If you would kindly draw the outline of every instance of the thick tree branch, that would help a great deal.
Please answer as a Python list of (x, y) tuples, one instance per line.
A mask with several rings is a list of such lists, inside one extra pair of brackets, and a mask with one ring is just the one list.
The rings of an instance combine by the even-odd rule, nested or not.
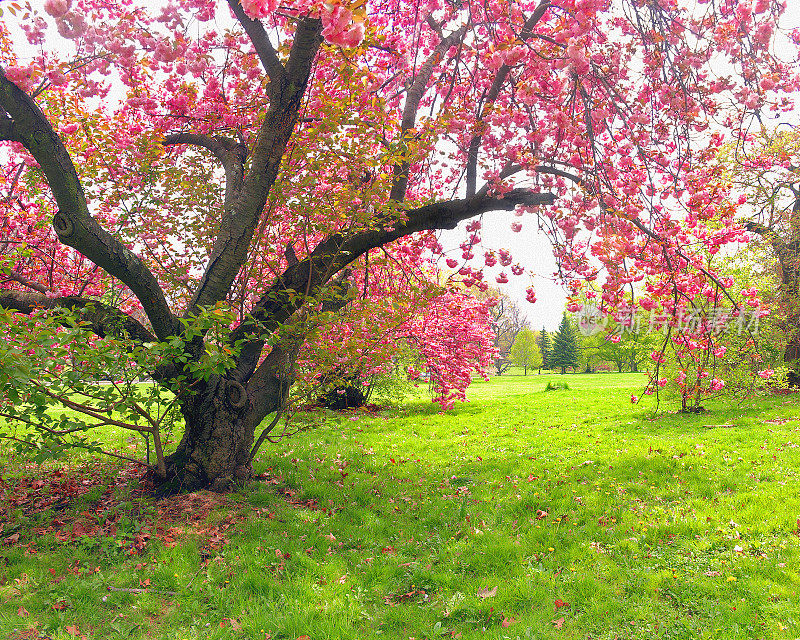
[(170, 311), (163, 292), (156, 279), (143, 262), (117, 239), (105, 230), (89, 212), (84, 191), (69, 153), (43, 113), (32, 99), (7, 78), (0, 67), (0, 105), (11, 118), (19, 140), (34, 157), (42, 168), (59, 208), (52, 224), (61, 242), (76, 249), (100, 267), (126, 284), (139, 299), (158, 337), (165, 338), (179, 330), (179, 324)]
[(244, 11), (240, 0), (227, 0), (228, 3), (237, 19), (245, 30), (252, 43), (261, 62), (271, 81), (277, 85), (285, 80), (286, 71), (278, 57), (261, 22), (250, 18)]
[(250, 167), (240, 188), (226, 208), (210, 257), (209, 263), (186, 313), (188, 315), (196, 312), (199, 306), (209, 306), (226, 298), (234, 279), (246, 259), (255, 228), (266, 204), (271, 189), (277, 177), (286, 147), (293, 132), (315, 57), (321, 43), (321, 21), (309, 18), (299, 20), (283, 80), (275, 83), (271, 103), (260, 129), (252, 151)]
[[(247, 433), (254, 433), (264, 416), (277, 412), (275, 421), (263, 430), (261, 435), (252, 448), (250, 456), (251, 461), (266, 437), (276, 424), (288, 401), (288, 392), (295, 380), (295, 360), (307, 336), (307, 331), (299, 331), (281, 340), (272, 347), (269, 353), (258, 366), (246, 386), (250, 406), (245, 418)], [(353, 299), (348, 295), (351, 285), (349, 281), (350, 269), (345, 269), (330, 286), (330, 295), (322, 306), (322, 312), (335, 312), (347, 305)]]
[(318, 296), (328, 279), (369, 250), (382, 246), (400, 238), (423, 230), (454, 229), (459, 222), (489, 211), (512, 210), (518, 205), (534, 206), (554, 203), (555, 194), (535, 192), (528, 189), (516, 189), (502, 195), (481, 195), (466, 199), (434, 203), (406, 211), (406, 220), (396, 225), (388, 222), (383, 226), (347, 237), (337, 234), (320, 243), (308, 257), (287, 268), (253, 308), (249, 318), (241, 323), (232, 333), (230, 341), (249, 340), (242, 349), (237, 367), (232, 376), (245, 382), (252, 375), (265, 343), (263, 337), (276, 331), (303, 304), (308, 296)]
[[(483, 138), (482, 133), (476, 133), (471, 140), (468, 149), (466, 169), (466, 197), (471, 197), (476, 194), (477, 184), (477, 166), (478, 156)], [(491, 105), (496, 101), (505, 82), (511, 70), (511, 66), (504, 63), (498, 70), (491, 86), (483, 99), (481, 111), (478, 115), (478, 126), (480, 124), (487, 105)], [(542, 18), (551, 5), (549, 0), (542, 0), (531, 15), (525, 22), (519, 36), (520, 42), (525, 42), (533, 36), (533, 29)]]
[[(401, 124), (401, 139), (403, 144), (407, 144), (409, 140), (409, 133), (415, 126), (420, 103), (433, 73), (435, 65), (439, 63), (450, 48), (458, 44), (464, 36), (467, 30), (467, 24), (442, 39), (433, 52), (422, 65), (408, 90), (404, 107)], [(406, 156), (401, 163), (395, 166), (390, 198), (395, 201), (400, 202), (404, 199), (408, 184), (410, 164), (407, 151)], [(437, 32), (441, 35), (441, 30)]]
[(35, 281), (12, 269), (7, 273), (7, 280), (11, 280), (36, 291), (43, 294), (47, 293), (48, 289), (43, 285)]
[(244, 166), (248, 154), (248, 150), (246, 145), (224, 137), (214, 137), (198, 134), (185, 132), (166, 136), (162, 144), (166, 146), (179, 145), (192, 145), (204, 148), (212, 152), (223, 167), (226, 175), (226, 183), (225, 206), (229, 206), (234, 196), (241, 188), (244, 175)]
[(70, 309), (81, 310), (81, 319), (89, 323), (92, 332), (101, 337), (123, 333), (127, 334), (130, 338), (140, 343), (155, 342), (157, 338), (136, 319), (115, 308), (93, 299), (72, 296), (52, 298), (40, 293), (4, 290), (0, 292), (0, 307), (28, 315), (39, 309)]

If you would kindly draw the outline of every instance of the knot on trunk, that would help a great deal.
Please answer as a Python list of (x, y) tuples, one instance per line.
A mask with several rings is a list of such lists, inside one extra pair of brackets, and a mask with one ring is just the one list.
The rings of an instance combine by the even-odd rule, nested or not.
[(53, 227), (56, 233), (59, 238), (68, 238), (74, 233), (74, 223), (65, 216), (59, 211), (55, 215), (53, 221)]
[(231, 407), (238, 410), (244, 408), (248, 402), (248, 397), (245, 387), (237, 381), (233, 380), (228, 380), (225, 389), (227, 401)]

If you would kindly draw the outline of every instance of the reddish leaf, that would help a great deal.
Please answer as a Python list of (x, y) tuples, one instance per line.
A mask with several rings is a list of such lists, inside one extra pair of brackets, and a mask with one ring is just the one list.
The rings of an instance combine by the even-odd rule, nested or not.
[(17, 615), (21, 617), (25, 617), (29, 616), (29, 612), (24, 608), (20, 606), (17, 611)]
[(558, 619), (553, 621), (553, 625), (554, 624), (556, 629), (561, 630), (562, 627), (565, 621), (565, 617), (562, 617)]
[(548, 512), (543, 510), (537, 510), (536, 513), (536, 518), (537, 520), (541, 520), (548, 517)]
[(502, 627), (506, 628), (517, 622), (516, 618), (511, 617), (507, 618), (504, 617), (501, 623)]
[(556, 599), (554, 605), (555, 603), (555, 611), (563, 607), (569, 607), (570, 605), (566, 602), (560, 599)]
[(69, 634), (73, 636), (78, 636), (80, 632), (78, 627), (74, 625), (69, 625), (71, 626), (67, 626), (65, 630)]

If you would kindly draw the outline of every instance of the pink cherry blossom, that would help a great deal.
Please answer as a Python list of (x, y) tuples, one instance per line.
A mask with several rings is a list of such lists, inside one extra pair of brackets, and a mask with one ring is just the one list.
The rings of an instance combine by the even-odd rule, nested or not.
[(45, 0), (44, 5), (45, 11), (54, 18), (59, 18), (65, 15), (71, 9), (72, 0)]

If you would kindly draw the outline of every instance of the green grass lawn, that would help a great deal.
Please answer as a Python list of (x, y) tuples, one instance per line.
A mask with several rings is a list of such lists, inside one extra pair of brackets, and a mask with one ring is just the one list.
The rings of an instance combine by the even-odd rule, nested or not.
[[(75, 481), (74, 501), (47, 506), (30, 477), (46, 478), (44, 471), (16, 463), (20, 472), (5, 476), (5, 519), (0, 537), (0, 637), (23, 638), (32, 626), (49, 638), (280, 639), (444, 638), (800, 638), (800, 568), (798, 470), (800, 466), (800, 412), (793, 396), (710, 404), (711, 413), (687, 416), (629, 403), (645, 382), (642, 375), (537, 375), (533, 373), (491, 379), (470, 388), (471, 401), (445, 413), (423, 401), (370, 413), (328, 414), (320, 427), (263, 450), (255, 467), (266, 478), (223, 498), (206, 493), (154, 503), (136, 495), (106, 463), (85, 468)], [(111, 516), (116, 524), (115, 534), (92, 535), (91, 523)], [(570, 390), (543, 392), (548, 381), (567, 380)], [(45, 507), (38, 510), (22, 494), (36, 490)], [(167, 517), (159, 532), (155, 526), (159, 510)]]

